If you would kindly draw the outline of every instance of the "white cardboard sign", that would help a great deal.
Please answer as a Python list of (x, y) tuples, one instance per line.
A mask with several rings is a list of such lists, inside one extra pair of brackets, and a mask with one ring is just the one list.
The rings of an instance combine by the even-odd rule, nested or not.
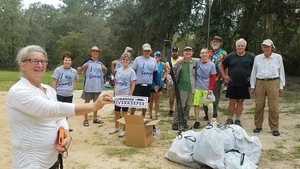
[(117, 96), (113, 98), (114, 104), (117, 106), (121, 107), (125, 107), (142, 108), (147, 108), (148, 106), (148, 97), (138, 96)]

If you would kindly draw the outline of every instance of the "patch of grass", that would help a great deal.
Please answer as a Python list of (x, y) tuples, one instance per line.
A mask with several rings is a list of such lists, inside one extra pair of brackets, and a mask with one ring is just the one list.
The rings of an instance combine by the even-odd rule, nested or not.
[(171, 140), (175, 138), (177, 134), (178, 133), (171, 133), (165, 132), (161, 132), (159, 135), (159, 139), (162, 140)]
[(223, 115), (228, 115), (228, 110), (226, 106), (226, 108), (222, 107), (219, 106), (218, 109), (218, 111), (223, 113)]
[(134, 147), (126, 147), (122, 148), (118, 147), (108, 147), (110, 148), (105, 148), (103, 152), (109, 157), (116, 157), (120, 158), (124, 160), (131, 157), (132, 156), (139, 153), (139, 149)]
[(300, 114), (300, 107), (294, 107), (290, 108), (286, 109), (288, 110), (281, 111), (281, 113), (292, 114)]
[(284, 153), (277, 149), (269, 149), (265, 150), (266, 153), (268, 158), (272, 161), (283, 161), (288, 159), (289, 158), (287, 154)]
[(291, 154), (292, 154), (294, 158), (299, 158), (300, 156), (300, 145), (296, 145), (298, 146), (294, 146), (292, 151)]

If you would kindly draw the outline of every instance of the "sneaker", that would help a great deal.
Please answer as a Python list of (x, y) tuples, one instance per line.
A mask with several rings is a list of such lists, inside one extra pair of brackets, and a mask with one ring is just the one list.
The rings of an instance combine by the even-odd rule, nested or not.
[(173, 116), (174, 111), (169, 110), (168, 116), (171, 117)]
[(118, 136), (120, 138), (124, 137), (126, 135), (126, 131), (121, 131)]
[(159, 119), (157, 118), (159, 117), (155, 115), (150, 119), (155, 120)]
[(193, 128), (198, 129), (200, 126), (200, 122), (198, 122), (196, 121), (193, 126)]
[(113, 134), (118, 132), (119, 130), (115, 128), (113, 129), (109, 132), (109, 134)]
[(277, 130), (275, 130), (272, 132), (273, 136), (279, 136), (280, 134), (281, 133)]
[(178, 123), (173, 123), (172, 126), (172, 130), (178, 130)]
[(255, 133), (259, 133), (262, 129), (263, 128), (256, 128), (252, 131)]
[(227, 119), (226, 124), (233, 124), (233, 120), (231, 119)]
[(241, 122), (240, 120), (235, 120), (235, 124), (240, 126), (241, 127), (242, 127)]

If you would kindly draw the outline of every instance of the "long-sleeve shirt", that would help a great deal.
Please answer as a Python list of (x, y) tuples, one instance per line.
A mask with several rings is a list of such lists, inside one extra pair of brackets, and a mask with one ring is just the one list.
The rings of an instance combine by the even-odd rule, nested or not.
[(260, 54), (255, 57), (254, 62), (253, 68), (251, 74), (250, 82), (251, 88), (255, 88), (255, 86), (257, 78), (260, 79), (275, 78), (279, 78), (280, 84), (280, 88), (278, 89), (283, 89), (283, 88), (285, 85), (285, 74), (282, 57), (281, 55), (276, 53), (272, 53), (270, 57), (268, 59), (264, 54)]
[(27, 79), (22, 77), (17, 83), (10, 88), (7, 95), (7, 113), (9, 125), (11, 132), (12, 156), (12, 167), (15, 169), (31, 169), (50, 168), (57, 160), (58, 151), (55, 148), (58, 128), (62, 125), (65, 129), (69, 129), (68, 124), (64, 117), (75, 115), (75, 105), (70, 103), (57, 102), (55, 90), (49, 86), (42, 84), (42, 87), (46, 89), (46, 93), (31, 84)]

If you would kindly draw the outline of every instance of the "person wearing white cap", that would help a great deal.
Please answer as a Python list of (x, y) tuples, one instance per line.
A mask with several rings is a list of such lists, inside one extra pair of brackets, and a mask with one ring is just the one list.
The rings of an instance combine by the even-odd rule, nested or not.
[(254, 123), (256, 127), (253, 131), (255, 133), (259, 133), (262, 129), (262, 127), (264, 116), (265, 99), (267, 98), (268, 102), (269, 115), (268, 119), (270, 128), (274, 136), (279, 136), (280, 134), (278, 129), (279, 125), (279, 97), (282, 93), (285, 85), (285, 72), (282, 57), (279, 53), (274, 53), (275, 46), (271, 39), (267, 39), (262, 42), (261, 46), (263, 53), (256, 56), (254, 62), (253, 69), (252, 69), (250, 82), (251, 86), (251, 93), (255, 93), (255, 101), (256, 105), (254, 113)]
[[(184, 48), (183, 57), (182, 61), (178, 61), (174, 66), (174, 70), (176, 81), (178, 85), (178, 89), (180, 94), (181, 100), (182, 109), (184, 116), (184, 123), (183, 125), (184, 129), (188, 129), (187, 121), (188, 119), (190, 110), (192, 106), (192, 103), (195, 90), (196, 62), (192, 57), (193, 53), (193, 49), (188, 46)], [(178, 106), (175, 106), (174, 116), (173, 117), (172, 130), (178, 130), (179, 128), (179, 121), (180, 123), (178, 112)]]
[[(228, 115), (227, 124), (233, 124), (233, 115), (236, 111), (236, 117), (235, 124), (242, 126), (241, 123), (240, 118), (242, 114), (243, 110), (243, 104), (245, 99), (250, 99), (250, 95), (249, 90), (250, 83), (249, 82), (254, 59), (255, 56), (252, 53), (245, 51), (247, 43), (242, 37), (241, 39), (237, 40), (235, 46), (236, 44), (236, 52), (233, 52), (226, 56), (225, 58), (219, 66), (219, 69), (225, 81), (228, 85), (226, 93), (226, 97), (229, 98), (228, 111)], [(225, 69), (228, 69), (228, 75), (225, 70)]]
[[(115, 60), (111, 62), (111, 72), (114, 76), (115, 75), (116, 71), (118, 68), (122, 67), (122, 62), (119, 58), (118, 60)], [(131, 57), (133, 50), (131, 47), (126, 47), (124, 51), (124, 53), (129, 53), (130, 55), (130, 61), (129, 65), (130, 65), (134, 62), (131, 60)]]
[[(137, 57), (134, 61), (131, 67), (135, 70), (137, 79), (136, 81), (136, 85), (133, 94), (133, 96), (141, 96), (148, 97), (148, 103), (150, 100), (152, 81), (154, 81), (154, 90), (158, 92), (159, 86), (158, 88), (159, 83), (158, 78), (158, 73), (157, 62), (151, 55), (152, 50), (150, 44), (146, 43), (142, 46), (142, 55)], [(146, 111), (147, 109), (142, 108), (142, 114), (145, 118)], [(136, 108), (131, 108), (131, 115), (134, 115)]]
[[(81, 98), (85, 100), (85, 103), (89, 103), (92, 99), (95, 102), (98, 97), (101, 93), (103, 89), (102, 87), (104, 83), (104, 75), (107, 69), (105, 65), (99, 60), (99, 57), (102, 52), (97, 46), (93, 46), (92, 48), (88, 50), (88, 54), (89, 53), (91, 57), (87, 59), (85, 59), (82, 63), (77, 69), (78, 73), (83, 73), (85, 77), (84, 82), (84, 89)], [(98, 119), (97, 116), (97, 111), (95, 111), (94, 110), (93, 123), (98, 124), (102, 124), (103, 122), (104, 121)], [(88, 127), (89, 123), (87, 114), (85, 114), (84, 117), (83, 126)]]

